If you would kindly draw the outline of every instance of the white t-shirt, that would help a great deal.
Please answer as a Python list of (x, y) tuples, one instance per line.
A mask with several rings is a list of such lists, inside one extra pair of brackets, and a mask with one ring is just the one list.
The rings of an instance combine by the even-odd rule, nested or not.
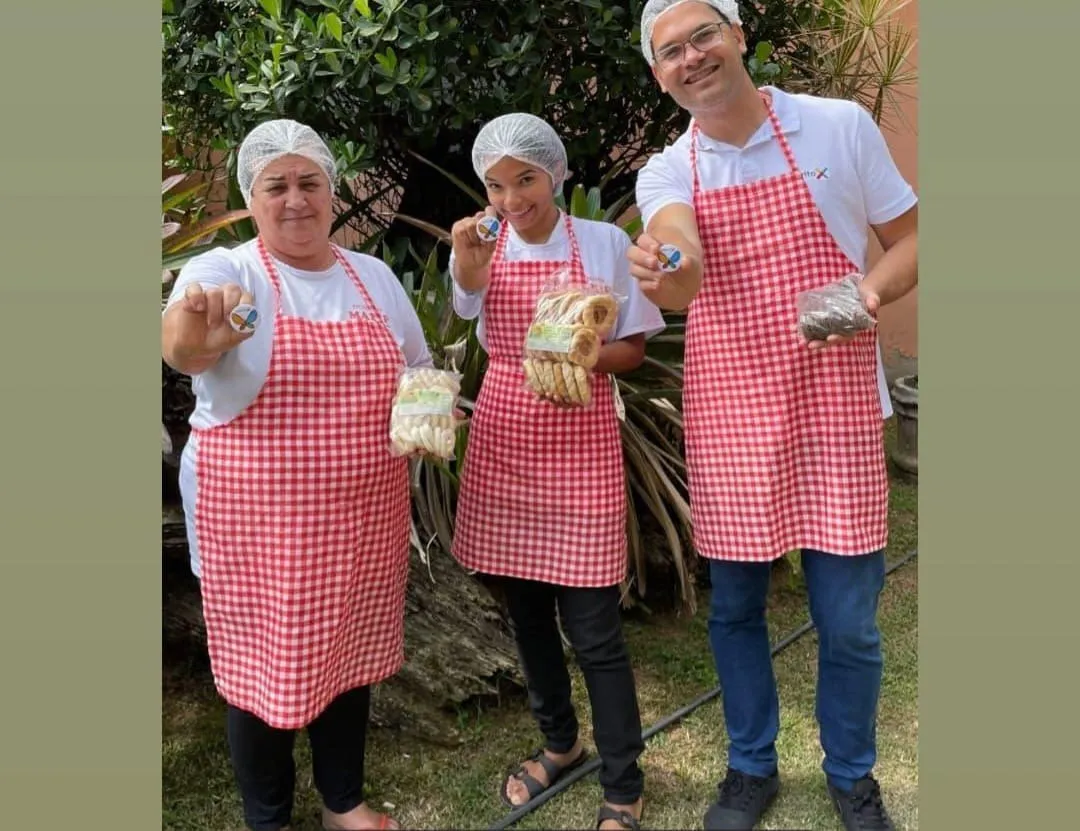
[[(196, 282), (207, 288), (235, 283), (250, 293), (261, 316), (258, 327), (252, 336), (222, 356), (212, 368), (191, 378), (196, 405), (189, 422), (193, 427), (204, 428), (226, 423), (240, 415), (254, 400), (264, 384), (269, 370), (274, 330), (272, 286), (260, 260), (254, 239), (233, 249), (217, 248), (190, 260), (181, 271), (169, 296), (168, 307), (181, 299), (187, 286)], [(281, 313), (310, 319), (345, 321), (353, 310), (366, 309), (365, 300), (340, 263), (320, 272), (303, 271), (274, 260), (281, 287)], [(344, 252), (378, 309), (389, 318), (389, 327), (409, 366), (432, 366), (432, 361), (419, 319), (401, 283), (385, 263), (369, 255), (348, 251)], [(192, 434), (181, 456), (179, 481), (184, 510), (193, 572), (201, 575), (194, 527), (196, 435)]]
[[(774, 111), (828, 229), (843, 252), (863, 272), (866, 268), (870, 227), (896, 218), (917, 204), (917, 196), (896, 167), (882, 133), (868, 112), (854, 101), (786, 93), (770, 86), (763, 89), (772, 95)], [(697, 161), (701, 187), (706, 190), (747, 183), (784, 174), (789, 168), (779, 144), (774, 140), (771, 122), (766, 120), (742, 148), (698, 134)], [(693, 205), (693, 181), (689, 155), (691, 131), (689, 127), (674, 143), (649, 159), (639, 172), (636, 188), (637, 203), (646, 225), (661, 208), (674, 203)], [(884, 418), (893, 413), (879, 348), (878, 361), (878, 386)]]
[[(627, 233), (614, 224), (572, 217), (572, 222), (587, 279), (604, 282), (621, 302), (615, 328), (609, 340), (616, 340), (643, 333), (649, 338), (665, 329), (662, 312), (643, 295), (636, 281), (631, 277), (626, 254), (632, 243)], [(570, 259), (570, 245), (563, 217), (561, 216), (547, 242), (536, 244), (527, 243), (509, 226), (503, 257), (508, 261), (550, 260), (565, 261)], [(453, 308), (464, 319), (478, 319), (477, 336), (482, 346), (487, 349), (484, 319), (484, 296), (487, 289), (469, 294), (454, 280)], [(451, 274), (455, 266), (455, 259), (452, 252), (450, 260)]]

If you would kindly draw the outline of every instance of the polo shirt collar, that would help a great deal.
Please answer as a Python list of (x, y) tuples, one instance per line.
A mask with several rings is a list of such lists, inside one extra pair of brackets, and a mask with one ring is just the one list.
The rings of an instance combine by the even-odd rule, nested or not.
[[(760, 89), (771, 95), (773, 109), (778, 119), (782, 132), (786, 135), (796, 132), (801, 128), (801, 122), (796, 102), (791, 95), (771, 86), (765, 86)], [(705, 150), (740, 149), (744, 150), (771, 140), (773, 136), (771, 123), (767, 118), (759, 127), (743, 148), (735, 148), (731, 145), (711, 138), (699, 131), (698, 136), (698, 147)]]

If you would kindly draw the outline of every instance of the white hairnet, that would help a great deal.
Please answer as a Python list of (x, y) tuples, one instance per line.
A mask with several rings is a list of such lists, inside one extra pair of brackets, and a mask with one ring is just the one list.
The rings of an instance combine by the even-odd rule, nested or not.
[(527, 113), (511, 113), (499, 117), (487, 123), (480, 131), (473, 145), (472, 160), (475, 173), (482, 181), (490, 168), (506, 156), (540, 167), (551, 176), (554, 191), (558, 192), (567, 177), (568, 162), (565, 147), (555, 130), (543, 119)]
[(333, 155), (324, 141), (311, 127), (292, 120), (279, 119), (265, 122), (252, 129), (245, 138), (238, 151), (237, 166), (238, 184), (246, 204), (250, 205), (252, 191), (255, 181), (268, 164), (283, 156), (294, 155), (305, 157), (318, 165), (326, 174), (332, 191), (336, 177), (336, 166)]
[(654, 66), (654, 57), (652, 45), (652, 34), (653, 28), (658, 18), (667, 11), (686, 2), (698, 2), (711, 7), (720, 13), (732, 24), (741, 25), (741, 21), (736, 0), (648, 0), (642, 13), (641, 24), (641, 40), (640, 44), (643, 54), (650, 66)]

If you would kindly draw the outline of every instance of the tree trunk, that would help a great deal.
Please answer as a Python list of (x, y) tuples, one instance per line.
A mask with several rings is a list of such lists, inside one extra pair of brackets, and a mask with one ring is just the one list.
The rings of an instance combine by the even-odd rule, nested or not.
[[(459, 739), (453, 710), (473, 699), (522, 690), (512, 635), (496, 601), (480, 583), (466, 573), (448, 554), (432, 552), (429, 570), (412, 551), (405, 620), (406, 664), (397, 675), (373, 689), (372, 722), (439, 744), (455, 744)], [(176, 505), (164, 505), (162, 528), (164, 571), (163, 594), (163, 639), (168, 645), (205, 654), (205, 633), (198, 583), (190, 572), (183, 513)]]

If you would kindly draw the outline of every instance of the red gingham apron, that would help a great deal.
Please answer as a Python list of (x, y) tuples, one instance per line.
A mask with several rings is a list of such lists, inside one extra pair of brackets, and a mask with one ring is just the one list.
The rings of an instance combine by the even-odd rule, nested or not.
[(697, 166), (698, 124), (692, 128), (690, 157), (694, 186), (694, 204), (704, 250), (705, 277), (701, 291), (689, 308), (686, 339), (684, 402), (687, 458), (695, 548), (706, 558), (766, 562), (795, 549), (808, 548), (839, 555), (866, 554), (883, 548), (887, 540), (888, 484), (883, 443), (883, 419), (876, 377), (877, 339), (875, 330), (862, 333), (851, 342), (812, 353), (797, 332), (796, 294), (858, 271), (829, 233), (769, 102), (765, 99), (773, 132), (791, 169), (785, 174), (757, 182), (702, 191)]
[(344, 321), (314, 321), (281, 313), (279, 276), (260, 239), (258, 248), (275, 295), (275, 332), (268, 378), (254, 402), (232, 422), (198, 431), (196, 532), (203, 565), (202, 590), (209, 649), (216, 686), (225, 700), (281, 730), (307, 726), (338, 694), (394, 675), (403, 662), (403, 616), (408, 564), (409, 500), (407, 461), (389, 453), (388, 425), (392, 400), (404, 358), (383, 316), (346, 258), (335, 248), (333, 252), (363, 297), (367, 308)]
[(508, 230), (505, 225), (496, 244), (484, 307), (488, 365), (472, 419), (457, 506), (453, 554), (465, 568), (484, 573), (577, 587), (597, 587), (618, 584), (626, 573), (625, 486), (621, 441), (609, 374), (593, 375), (593, 403), (587, 408), (564, 409), (539, 400), (527, 389), (523, 366), (523, 346), (541, 287), (554, 270), (568, 266), (577, 284), (587, 281), (570, 217), (564, 214), (572, 261), (505, 261), (504, 256)]

